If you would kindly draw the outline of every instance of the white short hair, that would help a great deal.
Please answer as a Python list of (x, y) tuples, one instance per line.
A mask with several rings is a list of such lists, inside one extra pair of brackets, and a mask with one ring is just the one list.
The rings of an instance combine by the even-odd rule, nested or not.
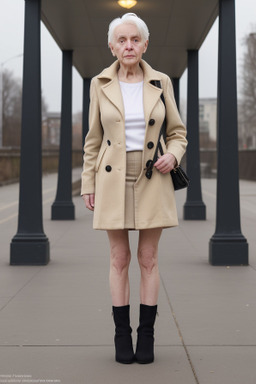
[(113, 42), (114, 31), (117, 26), (127, 23), (130, 23), (135, 24), (140, 34), (142, 39), (146, 42), (149, 38), (149, 31), (147, 26), (145, 22), (135, 14), (133, 13), (125, 13), (121, 18), (117, 18), (112, 21), (109, 25), (108, 36), (108, 44)]

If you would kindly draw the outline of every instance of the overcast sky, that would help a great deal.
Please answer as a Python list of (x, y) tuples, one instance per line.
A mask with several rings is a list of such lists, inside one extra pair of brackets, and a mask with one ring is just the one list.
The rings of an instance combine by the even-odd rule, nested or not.
[[(0, 0), (0, 63), (2, 68), (7, 68), (13, 71), (16, 77), (22, 77), (22, 57), (18, 57), (23, 51), (24, 13), (24, 0)], [(61, 52), (42, 23), (42, 43), (41, 47), (42, 61), (42, 89), (50, 111), (60, 111), (61, 103), (61, 69), (62, 57)], [(216, 21), (212, 28), (199, 52), (199, 97), (217, 97), (217, 61), (218, 39), (218, 21)], [(238, 90), (240, 86), (240, 82), (244, 49), (242, 43), (244, 37), (251, 32), (256, 32), (256, 0), (236, 0), (236, 20), (237, 58)], [(76, 112), (82, 109), (82, 79), (74, 68), (73, 73), (73, 111)], [(181, 98), (186, 100), (187, 73), (185, 72), (181, 80)]]

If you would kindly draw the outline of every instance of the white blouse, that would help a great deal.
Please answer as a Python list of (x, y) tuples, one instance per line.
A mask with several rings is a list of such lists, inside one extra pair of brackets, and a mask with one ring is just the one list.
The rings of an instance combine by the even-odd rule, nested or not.
[(138, 83), (126, 83), (119, 81), (123, 99), (125, 114), (125, 123), (126, 145), (126, 151), (130, 151), (143, 150), (144, 145), (145, 129), (146, 125), (145, 122), (143, 102), (143, 81)]

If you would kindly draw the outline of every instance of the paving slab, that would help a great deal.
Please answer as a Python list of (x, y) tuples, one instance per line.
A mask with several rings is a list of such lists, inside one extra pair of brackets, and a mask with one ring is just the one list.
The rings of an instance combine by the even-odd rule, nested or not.
[(33, 383), (38, 383), (41, 378), (42, 382), (53, 382), (61, 384), (68, 384), (72, 383), (79, 384), (132, 384), (136, 383), (140, 384), (155, 383), (168, 384), (172, 383), (179, 384), (195, 384), (196, 382), (186, 359), (185, 353), (183, 347), (156, 347), (156, 358), (155, 363), (147, 366), (137, 364), (125, 365), (114, 362), (113, 347), (105, 346), (73, 347), (75, 346), (55, 347), (40, 347), (0, 347), (0, 378), (4, 376), (26, 376)]
[(256, 384), (256, 371), (255, 362), (256, 348), (252, 346), (210, 346), (206, 347), (187, 347), (193, 363), (196, 367), (196, 372), (199, 383), (208, 384), (225, 383), (240, 384), (244, 383), (249, 384)]
[[(10, 242), (17, 229), (18, 185), (12, 185), (0, 188), (0, 369), (0, 381), (11, 379), (35, 382), (57, 382), (67, 384), (135, 383), (210, 384), (222, 383), (229, 384), (255, 384), (256, 335), (255, 331), (256, 309), (255, 293), (256, 289), (256, 238), (255, 234), (256, 220), (256, 183), (242, 181), (240, 185), (241, 195), (241, 214), (242, 232), (248, 241), (250, 249), (250, 265), (246, 267), (212, 267), (208, 262), (209, 241), (215, 230), (216, 180), (202, 179), (203, 199), (206, 205), (207, 221), (183, 221), (183, 205), (186, 198), (186, 191), (176, 192), (180, 227), (164, 230), (159, 249), (161, 281), (155, 333), (156, 345), (155, 351), (156, 359), (154, 364), (143, 366), (136, 364), (125, 366), (115, 362), (113, 339), (114, 330), (108, 281), (109, 255), (108, 239), (105, 232), (92, 230), (92, 214), (86, 210), (81, 197), (74, 197), (76, 221), (51, 221), (51, 205), (54, 200), (57, 181), (57, 174), (43, 177), (43, 207), (44, 229), (50, 243), (50, 263), (46, 266), (29, 267), (9, 265), (9, 250)], [(132, 258), (130, 271), (131, 289), (131, 322), (133, 329), (133, 339), (135, 344), (139, 313), (139, 281), (140, 273), (136, 257), (138, 232), (130, 231)], [(74, 178), (80, 178), (80, 168), (74, 171)]]
[(197, 265), (178, 268), (174, 264), (173, 268), (177, 273), (173, 271), (169, 273), (163, 270), (161, 274), (176, 315), (183, 332), (184, 340), (190, 345), (206, 345), (210, 344), (217, 345), (256, 345), (256, 333), (252, 331), (254, 327), (256, 316), (256, 302), (255, 298), (256, 286), (255, 271), (250, 268), (234, 267), (228, 269), (220, 268), (210, 272), (208, 268)]

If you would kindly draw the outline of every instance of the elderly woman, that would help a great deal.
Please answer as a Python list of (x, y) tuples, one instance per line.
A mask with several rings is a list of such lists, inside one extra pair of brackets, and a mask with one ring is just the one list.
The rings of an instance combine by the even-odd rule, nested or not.
[[(144, 21), (132, 13), (127, 13), (123, 17), (113, 20), (109, 27), (108, 37), (109, 47), (113, 55), (117, 60), (109, 67), (92, 79), (90, 93), (89, 131), (85, 141), (81, 194), (88, 209), (94, 211), (93, 228), (107, 231), (110, 245), (110, 288), (112, 299), (115, 328), (115, 340), (116, 361), (128, 364), (136, 361), (143, 364), (154, 362), (154, 327), (159, 289), (158, 246), (162, 229), (178, 225), (174, 191), (170, 175), (170, 171), (179, 164), (186, 148), (186, 130), (181, 120), (174, 100), (172, 84), (168, 76), (151, 68), (142, 58), (148, 47), (149, 31)], [(138, 251), (138, 260), (141, 272), (140, 291), (140, 315), (135, 355), (133, 349), (129, 313), (130, 308), (129, 304), (130, 294), (128, 273), (131, 256), (128, 230), (139, 230)], [(151, 180), (144, 175), (148, 163), (153, 157), (160, 129), (165, 117), (167, 122), (166, 127), (166, 139), (161, 143), (165, 153), (156, 160)], [(161, 81), (161, 89), (155, 85), (155, 81)], [(166, 107), (160, 99), (163, 91)]]

